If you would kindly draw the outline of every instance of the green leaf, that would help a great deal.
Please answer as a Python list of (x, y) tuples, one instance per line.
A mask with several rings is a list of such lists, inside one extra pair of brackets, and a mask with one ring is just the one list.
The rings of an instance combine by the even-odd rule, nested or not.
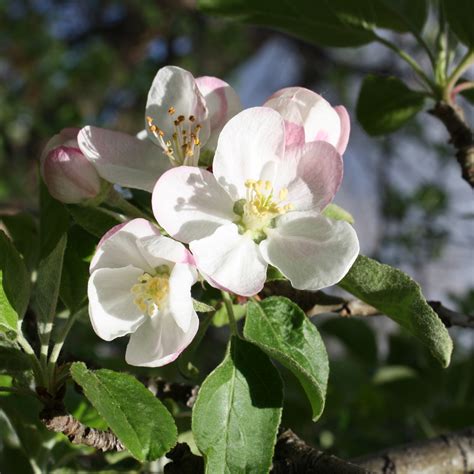
[(25, 212), (19, 212), (19, 213), (8, 215), (2, 215), (0, 218), (4, 225), (14, 245), (23, 257), (27, 266), (30, 270), (34, 268), (37, 262), (39, 251), (39, 230), (36, 222), (32, 215)]
[[(225, 305), (221, 305), (214, 316), (212, 320), (212, 324), (216, 327), (222, 327), (229, 324), (228, 314)], [(233, 304), (232, 307), (234, 312), (235, 320), (238, 321), (244, 317), (246, 313), (246, 304), (240, 305), (242, 304)]]
[(354, 219), (352, 215), (341, 207), (333, 203), (328, 204), (322, 213), (327, 217), (336, 220), (342, 220), (354, 225)]
[(367, 133), (371, 135), (382, 135), (395, 131), (403, 125), (423, 108), (425, 97), (420, 93), (409, 89), (402, 81), (395, 77), (386, 77), (370, 75), (365, 78), (360, 92), (356, 109), (357, 118)]
[(72, 363), (71, 372), (72, 377), (84, 390), (85, 395), (108, 424), (110, 428), (134, 457), (140, 461), (155, 460), (170, 450), (175, 444), (177, 440), (177, 429), (172, 416), (165, 407), (149, 390), (133, 377), (127, 374), (104, 369), (93, 371), (88, 370), (84, 363)]
[(268, 265), (267, 270), (266, 280), (267, 282), (278, 281), (286, 281), (287, 279), (277, 268), (272, 266), (273, 265)]
[(89, 274), (89, 262), (95, 250), (96, 244), (96, 238), (91, 235), (78, 226), (73, 225), (68, 233), (68, 241), (65, 252), (60, 287), (60, 298), (73, 314), (85, 301), (87, 293), (87, 286)]
[(29, 303), (30, 293), (30, 277), (23, 260), (9, 239), (2, 230), (0, 232), (0, 331), (5, 332), (12, 336), (17, 332), (17, 328), (18, 320), (23, 318)]
[(64, 205), (55, 199), (49, 194), (47, 188), (41, 180), (40, 189), (40, 259), (50, 254), (53, 249), (57, 247), (59, 241), (68, 230), (70, 221), (69, 215)]
[(116, 225), (122, 223), (108, 211), (94, 207), (88, 207), (77, 205), (68, 205), (67, 209), (76, 223), (88, 232), (93, 235), (100, 238), (109, 230)]
[(3, 345), (0, 345), (0, 372), (5, 373), (11, 374), (15, 372), (21, 372), (26, 371), (31, 369), (31, 365), (29, 357), (26, 354), (15, 347)]
[(266, 355), (250, 343), (234, 337), (224, 360), (206, 379), (200, 389), (193, 411), (192, 428), (196, 443), (206, 460), (206, 474), (236, 473), (257, 474), (268, 472), (271, 466), (274, 445), (282, 409), (282, 384), (278, 372)]
[(426, 0), (360, 0), (356, 2), (352, 0), (294, 0), (290, 2), (263, 0), (200, 0), (198, 4), (201, 9), (207, 13), (220, 15), (247, 23), (259, 24), (279, 29), (313, 43), (329, 46), (341, 47), (346, 46), (352, 47), (366, 44), (377, 39), (372, 31), (375, 27), (392, 29), (400, 32), (413, 31), (421, 31), (426, 21), (428, 8)]
[(474, 9), (472, 0), (443, 0), (443, 5), (448, 23), (453, 32), (455, 33), (459, 40), (470, 48), (474, 48)]
[(313, 420), (318, 420), (324, 408), (329, 369), (327, 353), (323, 342), (316, 328), (305, 314), (302, 309), (290, 300), (284, 297), (270, 297), (258, 303), (252, 301), (248, 303), (247, 315), (244, 330), (245, 338), (257, 345), (268, 355), (275, 359), (290, 370), (299, 380), (311, 404), (313, 416)]
[(193, 299), (193, 309), (197, 312), (211, 312), (216, 311), (214, 307), (205, 303), (202, 302), (195, 299)]
[(67, 234), (63, 234), (57, 242), (56, 247), (52, 249), (49, 253), (41, 259), (38, 267), (38, 271), (35, 295), (35, 307), (38, 314), (39, 322), (46, 323), (52, 319), (56, 310), (59, 293), (62, 271), (64, 255), (67, 241)]
[(360, 255), (349, 272), (339, 284), (344, 289), (363, 301), (375, 307), (407, 330), (428, 347), (434, 357), (445, 367), (449, 366), (453, 345), (452, 341), (446, 328), (438, 316), (424, 298), (419, 285), (411, 278), (403, 272), (388, 265), (382, 264), (370, 258)]
[(199, 0), (198, 5), (204, 12), (220, 15), (247, 23), (256, 24), (273, 27), (313, 43), (329, 46), (359, 46), (373, 41), (375, 37), (368, 24), (360, 15), (360, 2), (353, 2), (353, 0), (336, 0), (329, 2), (322, 0), (294, 0), (290, 3), (281, 1), (265, 0)]

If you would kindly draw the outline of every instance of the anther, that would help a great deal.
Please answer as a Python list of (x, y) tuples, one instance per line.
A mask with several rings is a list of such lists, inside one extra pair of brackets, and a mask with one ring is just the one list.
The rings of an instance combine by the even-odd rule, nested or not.
[(168, 114), (171, 115), (173, 115), (176, 111), (174, 107), (172, 105), (168, 110)]

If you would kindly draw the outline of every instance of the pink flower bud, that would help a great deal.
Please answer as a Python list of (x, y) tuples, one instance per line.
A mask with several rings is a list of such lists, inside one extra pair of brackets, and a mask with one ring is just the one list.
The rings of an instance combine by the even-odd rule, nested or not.
[(65, 203), (79, 203), (89, 199), (95, 198), (99, 193), (101, 189), (101, 182), (98, 174), (92, 163), (83, 155), (78, 146), (76, 138), (78, 132), (73, 129), (65, 129), (59, 134), (54, 136), (47, 144), (41, 158), (41, 173), (45, 183), (51, 195), (56, 199)]

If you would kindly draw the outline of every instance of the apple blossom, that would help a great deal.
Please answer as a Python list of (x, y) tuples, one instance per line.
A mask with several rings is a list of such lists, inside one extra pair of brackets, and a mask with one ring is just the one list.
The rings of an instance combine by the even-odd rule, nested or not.
[(127, 223), (116, 226), (103, 237), (91, 262), (90, 269), (91, 274), (88, 285), (89, 312), (92, 325), (98, 336), (107, 341), (131, 333), (126, 352), (126, 362), (132, 365), (153, 367), (165, 365), (175, 360), (193, 339), (198, 329), (199, 321), (193, 306), (190, 290), (197, 277), (191, 254), (181, 243), (160, 235), (158, 229), (145, 219), (135, 219)]
[(170, 167), (183, 165), (198, 166), (201, 149), (209, 142), (210, 150), (215, 144), (217, 135), (226, 121), (241, 109), (237, 95), (229, 85), (217, 78), (207, 77), (195, 79), (190, 72), (175, 66), (167, 66), (160, 69), (155, 76), (148, 94), (145, 117), (145, 130), (136, 136), (90, 126), (84, 127), (79, 134), (79, 145), (83, 153), (96, 167), (101, 177), (110, 182), (151, 192), (156, 181)]
[(51, 195), (56, 199), (65, 203), (80, 203), (94, 198), (99, 195), (101, 188), (101, 180), (95, 168), (82, 153), (77, 142), (77, 136), (79, 129), (69, 128), (61, 131), (60, 133), (53, 136), (46, 145), (40, 159), (40, 171), (44, 181)]
[(323, 97), (312, 91), (302, 87), (288, 87), (275, 92), (263, 105), (272, 108), (280, 113), (285, 121), (287, 146), (320, 140), (328, 142), (334, 146), (341, 155), (345, 152), (349, 138), (350, 128), (349, 116), (344, 106), (333, 107)]
[(211, 284), (244, 296), (256, 294), (261, 290), (265, 281), (268, 263), (275, 266), (289, 279), (296, 289), (316, 290), (335, 284), (344, 277), (360, 251), (356, 233), (349, 223), (327, 219), (321, 212), (333, 198), (341, 183), (343, 168), (341, 156), (332, 145), (324, 141), (317, 141), (285, 147), (285, 123), (280, 113), (266, 107), (258, 107), (243, 111), (229, 121), (223, 129), (219, 138), (212, 173), (202, 169), (187, 167), (175, 168), (165, 173), (158, 181), (153, 192), (152, 203), (156, 219), (171, 236), (189, 245), (198, 268)]

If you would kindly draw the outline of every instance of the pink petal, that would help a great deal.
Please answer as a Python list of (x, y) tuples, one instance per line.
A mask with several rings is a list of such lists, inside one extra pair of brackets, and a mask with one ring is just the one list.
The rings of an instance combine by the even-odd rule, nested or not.
[(344, 106), (336, 106), (334, 109), (338, 115), (340, 119), (341, 127), (341, 131), (338, 143), (337, 142), (336, 148), (341, 155), (345, 152), (349, 140), (350, 130), (350, 118), (348, 112)]

